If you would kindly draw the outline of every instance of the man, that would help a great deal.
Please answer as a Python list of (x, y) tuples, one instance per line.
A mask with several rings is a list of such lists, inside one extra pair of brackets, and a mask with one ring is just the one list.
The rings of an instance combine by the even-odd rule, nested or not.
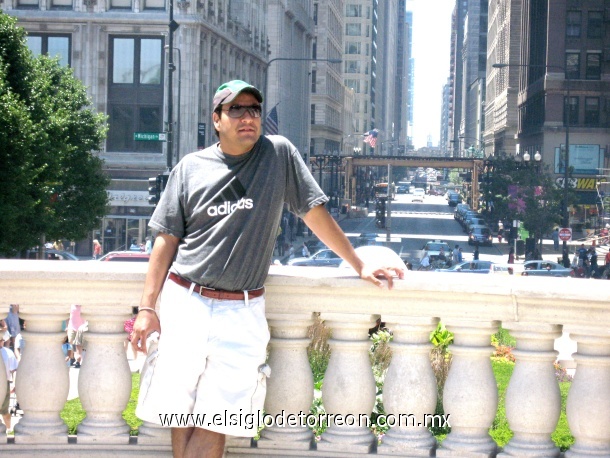
[(6, 375), (7, 384), (6, 393), (0, 408), (0, 415), (1, 415), (7, 431), (12, 431), (11, 424), (11, 414), (9, 411), (10, 399), (11, 391), (14, 391), (14, 375), (18, 367), (18, 363), (13, 351), (9, 348), (4, 346), (6, 342), (3, 337), (0, 336), (0, 354), (3, 362)]
[[(265, 317), (263, 284), (267, 275), (284, 206), (302, 218), (322, 242), (353, 266), (362, 278), (382, 288), (381, 276), (386, 278), (391, 289), (393, 274), (404, 277), (401, 268), (371, 268), (360, 259), (346, 237), (323, 206), (328, 200), (311, 175), (296, 148), (282, 136), (261, 137), (262, 95), (258, 89), (242, 81), (231, 81), (220, 86), (214, 96), (212, 120), (219, 142), (205, 150), (187, 155), (172, 171), (162, 197), (150, 221), (151, 228), (159, 232), (152, 251), (138, 315), (134, 325), (132, 343), (146, 353), (146, 338), (155, 331), (160, 333), (157, 353), (149, 355), (150, 365), (155, 355), (154, 370), (143, 374), (137, 413), (140, 418), (160, 424), (162, 415), (176, 413), (201, 415), (256, 414), (262, 409), (265, 395), (265, 379), (270, 369), (264, 364), (269, 334)], [(171, 419), (173, 457), (222, 457), (225, 435), (254, 436), (258, 429), (243, 424), (203, 423), (192, 419), (185, 425)], [(160, 302), (161, 323), (154, 308), (162, 288), (163, 292)], [(188, 349), (188, 361), (177, 361), (175, 356), (183, 354)]]

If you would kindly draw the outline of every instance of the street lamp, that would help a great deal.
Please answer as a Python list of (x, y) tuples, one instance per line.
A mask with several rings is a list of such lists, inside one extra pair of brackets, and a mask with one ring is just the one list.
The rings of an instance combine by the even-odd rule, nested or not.
[[(570, 147), (569, 138), (569, 130), (571, 118), (571, 99), (570, 94), (571, 80), (570, 75), (566, 68), (552, 65), (524, 64), (493, 63), (492, 68), (519, 67), (540, 68), (549, 69), (553, 69), (563, 71), (566, 84), (567, 108), (564, 102), (565, 122), (565, 135), (564, 170), (563, 197), (562, 220), (562, 224), (564, 228), (569, 228), (568, 201), (568, 191), (569, 169), (569, 151)], [(563, 240), (563, 256), (567, 257), (567, 241)]]
[[(267, 63), (267, 68), (265, 72), (264, 87), (264, 98), (268, 98), (268, 70), (271, 64), (276, 61), (298, 61), (321, 62), (336, 63), (340, 63), (343, 61), (340, 59), (332, 59), (304, 58), (279, 57), (271, 59)], [(265, 102), (263, 105), (263, 118), (262, 122), (264, 127), (267, 115), (267, 110)]]

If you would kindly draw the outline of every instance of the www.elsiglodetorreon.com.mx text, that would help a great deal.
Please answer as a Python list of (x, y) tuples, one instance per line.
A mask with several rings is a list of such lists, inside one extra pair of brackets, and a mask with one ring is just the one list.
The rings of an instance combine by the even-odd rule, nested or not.
[[(372, 423), (370, 416), (363, 414), (314, 414), (302, 412), (294, 414), (283, 411), (276, 415), (244, 413), (240, 410), (239, 414), (227, 412), (212, 414), (159, 414), (161, 425), (168, 427), (180, 427), (193, 426), (203, 428), (207, 428), (215, 426), (239, 426), (247, 428), (257, 428), (261, 426), (295, 427), (299, 426), (315, 428), (325, 425), (342, 427), (357, 426), (363, 426), (370, 427)], [(450, 414), (426, 414), (419, 416), (412, 414), (383, 414), (376, 417), (376, 425), (383, 426), (396, 427), (400, 426), (413, 427), (431, 426), (442, 427), (450, 427)]]

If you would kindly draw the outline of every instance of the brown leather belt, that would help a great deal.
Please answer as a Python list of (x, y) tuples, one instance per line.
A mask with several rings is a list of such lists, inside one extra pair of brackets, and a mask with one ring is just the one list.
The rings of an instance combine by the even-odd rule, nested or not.
[[(245, 300), (245, 296), (244, 291), (228, 291), (209, 288), (199, 285), (184, 278), (170, 271), (168, 278), (179, 285), (184, 287), (190, 289), (192, 284), (196, 285), (192, 290), (202, 296), (219, 300)], [(261, 288), (247, 291), (249, 299), (256, 298), (263, 295), (265, 291), (264, 287)]]

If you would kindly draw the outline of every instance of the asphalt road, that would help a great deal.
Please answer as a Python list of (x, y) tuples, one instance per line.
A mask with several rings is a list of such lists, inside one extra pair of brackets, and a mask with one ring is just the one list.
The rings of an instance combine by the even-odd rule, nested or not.
[[(474, 247), (467, 244), (467, 236), (458, 222), (454, 220), (453, 215), (454, 207), (450, 207), (443, 196), (425, 196), (424, 202), (411, 202), (412, 195), (408, 194), (397, 194), (395, 200), (391, 202), (390, 240), (394, 240), (394, 248), (399, 247), (403, 254), (407, 253), (409, 258), (417, 262), (419, 256), (418, 252), (427, 241), (440, 239), (446, 242), (452, 247), (457, 244), (461, 246), (463, 251), (465, 260), (471, 259)], [(339, 224), (350, 238), (355, 237), (364, 232), (371, 233), (377, 233), (381, 240), (387, 239), (388, 231), (375, 227), (374, 204), (371, 204), (368, 218), (344, 219)], [(494, 240), (494, 245), (490, 247), (484, 246), (479, 247), (480, 259), (492, 260), (496, 262), (505, 262), (508, 249), (506, 242), (499, 246)]]

